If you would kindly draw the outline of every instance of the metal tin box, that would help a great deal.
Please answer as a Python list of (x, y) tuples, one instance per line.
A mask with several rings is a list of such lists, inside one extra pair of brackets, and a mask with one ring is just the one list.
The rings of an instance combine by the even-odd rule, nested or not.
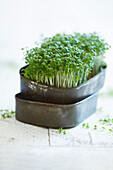
[(21, 73), (22, 73), (22, 69), (23, 69), (27, 66), (25, 66), (20, 70), (21, 86), (21, 92), (24, 97), (30, 100), (43, 102), (48, 103), (65, 104), (71, 104), (82, 100), (96, 92), (98, 92), (102, 87), (104, 83), (105, 77), (106, 67), (99, 73), (98, 74), (87, 81), (76, 87), (72, 88), (58, 88), (50, 86), (40, 83), (38, 83), (29, 79), (25, 78)]
[(70, 128), (76, 126), (81, 123), (85, 119), (94, 113), (96, 110), (97, 101), (98, 93), (96, 93), (90, 96), (85, 99), (80, 101), (73, 104), (55, 104), (45, 103), (29, 100), (23, 97), (24, 96), (20, 93), (15, 96), (16, 98), (16, 119), (25, 123), (33, 124), (34, 125), (47, 127), (56, 128), (61, 128), (59, 127), (66, 128)]

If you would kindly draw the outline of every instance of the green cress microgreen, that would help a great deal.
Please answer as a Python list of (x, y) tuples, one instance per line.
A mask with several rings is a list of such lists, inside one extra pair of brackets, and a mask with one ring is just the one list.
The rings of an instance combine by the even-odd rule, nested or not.
[(25, 68), (22, 74), (27, 78), (41, 83), (56, 87), (67, 88), (75, 87), (86, 81), (90, 78), (95, 75), (102, 70), (102, 66), (107, 64), (104, 61), (104, 54), (110, 47), (106, 42), (97, 35), (97, 33), (83, 34), (78, 33), (68, 34), (62, 33), (64, 34), (57, 34), (54, 36), (50, 38), (45, 38), (40, 46), (37, 45), (37, 46), (29, 50), (25, 49), (24, 53), (25, 57), (25, 62), (29, 66)]
[(64, 132), (62, 128), (59, 128), (59, 133), (62, 133), (62, 131), (65, 136), (66, 132), (65, 130)]
[(59, 133), (60, 133), (64, 130), (62, 128), (59, 128)]
[[(111, 130), (111, 128), (107, 130), (110, 130), (108, 131), (113, 132), (113, 128), (112, 126), (113, 124), (113, 118), (111, 119), (109, 118), (109, 115), (107, 116), (108, 118), (101, 119), (98, 121), (102, 124), (100, 125), (105, 124), (109, 127), (110, 125), (112, 128)], [(83, 127), (90, 128), (89, 123), (85, 124), (87, 123), (83, 123), (82, 126)], [(96, 126), (95, 124), (93, 129), (96, 130), (97, 130), (97, 124)], [(104, 131), (106, 128), (104, 126), (100, 128), (102, 128)]]
[(98, 129), (97, 128), (97, 125), (94, 125), (94, 130)]
[(0, 110), (0, 113), (1, 117), (5, 119), (6, 118), (11, 118), (15, 116), (15, 112), (14, 111), (10, 111), (7, 109), (3, 110)]
[(87, 122), (86, 127), (86, 128), (90, 128), (89, 124)]
[(84, 123), (82, 125), (83, 129), (84, 127), (89, 128), (90, 128), (89, 124), (87, 123), (88, 124)]
[(84, 123), (82, 125), (84, 128), (86, 124)]
[(63, 131), (64, 136), (66, 133), (66, 131)]
[(13, 137), (10, 139), (14, 140), (16, 138)]

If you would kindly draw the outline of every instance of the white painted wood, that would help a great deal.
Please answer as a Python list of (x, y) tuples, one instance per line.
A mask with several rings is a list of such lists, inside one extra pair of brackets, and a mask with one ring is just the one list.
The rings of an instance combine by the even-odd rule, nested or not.
[[(109, 129), (113, 128), (113, 124), (112, 126), (108, 126), (107, 124), (102, 125), (99, 121), (101, 118), (106, 118), (109, 114), (112, 119), (113, 117), (113, 97), (108, 97), (110, 98), (104, 97), (99, 97), (98, 105), (98, 109), (100, 107), (102, 107), (103, 111), (101, 112), (98, 111), (95, 113), (90, 117), (84, 121), (85, 123), (89, 123), (90, 128), (88, 129), (82, 127), (82, 123), (78, 126), (74, 128), (68, 129), (66, 129), (66, 135), (62, 134), (64, 133), (59, 134), (58, 130), (52, 129), (50, 129), (50, 136), (51, 142), (50, 140), (51, 146), (70, 146), (95, 145), (99, 145), (99, 146), (103, 145), (107, 146), (108, 145), (113, 146), (113, 132), (110, 132)], [(98, 126), (97, 130), (94, 130), (94, 125), (96, 125)], [(106, 129), (104, 130), (102, 130), (103, 125)]]
[(14, 119), (16, 118), (2, 119), (1, 117), (0, 122), (0, 143), (1, 147), (3, 145), (15, 144), (14, 145), (18, 144), (19, 145), (23, 145), (28, 146), (26, 145), (37, 146), (49, 146), (48, 135), (48, 129), (46, 128), (38, 127), (22, 123), (16, 120)]
[(95, 147), (47, 147), (43, 147), (16, 145), (5, 145), (1, 146), (0, 147), (0, 170), (112, 170), (113, 168), (113, 157), (112, 155), (113, 151), (113, 147), (99, 147), (101, 148)]

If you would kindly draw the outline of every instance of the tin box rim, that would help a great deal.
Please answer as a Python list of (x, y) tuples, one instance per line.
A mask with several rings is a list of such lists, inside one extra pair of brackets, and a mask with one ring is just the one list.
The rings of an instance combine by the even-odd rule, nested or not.
[(84, 99), (81, 100), (81, 101), (70, 104), (62, 104), (48, 103), (35, 101), (27, 99), (24, 97), (23, 97), (21, 93), (17, 93), (15, 96), (16, 100), (23, 101), (21, 102), (26, 102), (31, 104), (34, 103), (32, 104), (44, 105), (53, 107), (57, 106), (55, 107), (65, 107), (63, 108), (68, 107), (70, 107), (78, 105), (84, 102), (85, 101), (89, 100), (92, 96), (95, 96), (99, 93), (97, 92), (95, 93), (93, 93), (93, 94), (89, 96)]

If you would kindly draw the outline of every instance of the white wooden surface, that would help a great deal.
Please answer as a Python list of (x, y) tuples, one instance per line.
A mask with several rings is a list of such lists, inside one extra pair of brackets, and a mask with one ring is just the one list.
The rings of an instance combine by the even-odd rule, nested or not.
[[(98, 104), (98, 108), (102, 107), (103, 111), (101, 112), (98, 111), (95, 113), (90, 117), (83, 122), (88, 123), (89, 123), (90, 128), (88, 129), (82, 127), (82, 125), (83, 123), (78, 126), (74, 128), (68, 129), (66, 131), (66, 135), (58, 133), (58, 130), (50, 129), (50, 133), (51, 145), (58, 146), (73, 146), (90, 145), (100, 145), (98, 146), (104, 145), (108, 145), (113, 146), (113, 132), (109, 132), (109, 130), (108, 129), (113, 128), (113, 124), (112, 126), (108, 126), (107, 124), (102, 125), (99, 121), (102, 117), (102, 119), (107, 117), (109, 114), (110, 118), (113, 118), (113, 97), (108, 97), (110, 98), (104, 97), (99, 97)], [(93, 129), (94, 125), (96, 125), (98, 126), (97, 130), (95, 130)], [(103, 125), (106, 129), (102, 130), (101, 126), (102, 127)]]
[(33, 126), (26, 124), (20, 122), (15, 120), (15, 118), (12, 118), (8, 119), (0, 119), (0, 146), (9, 144), (28, 145), (44, 146), (48, 146), (48, 129), (39, 127)]
[(107, 147), (106, 148), (102, 147), (74, 147), (38, 147), (32, 146), (16, 145), (11, 145), (7, 146), (3, 146), (0, 150), (0, 169), (3, 170), (112, 170), (113, 168), (113, 158), (112, 154), (113, 152), (113, 148)]

